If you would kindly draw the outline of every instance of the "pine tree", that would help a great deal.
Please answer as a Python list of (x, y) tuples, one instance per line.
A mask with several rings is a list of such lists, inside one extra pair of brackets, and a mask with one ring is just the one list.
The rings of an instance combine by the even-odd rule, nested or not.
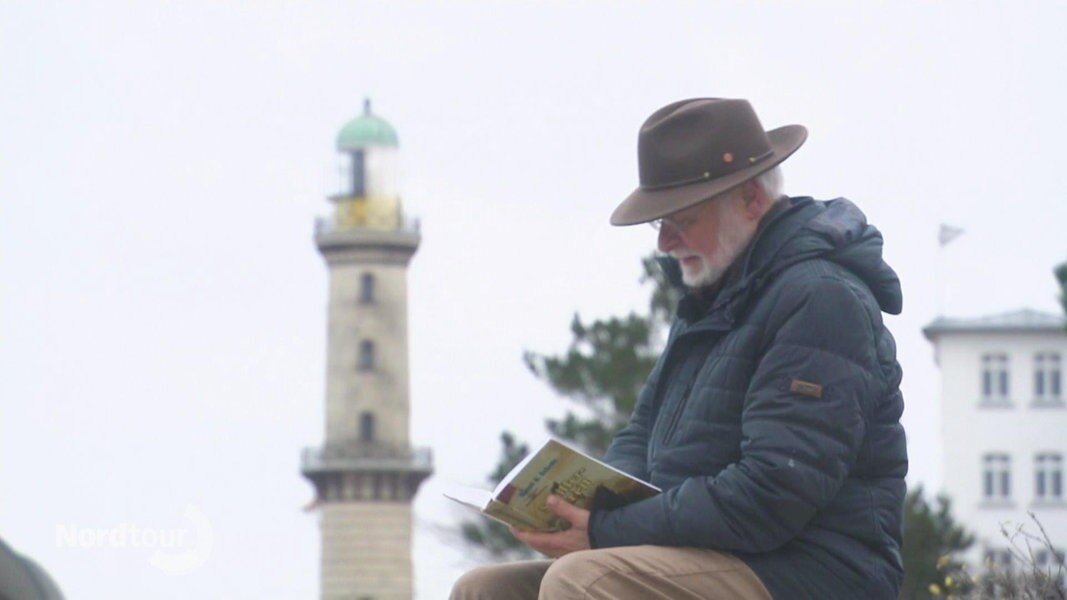
[[(484, 550), (491, 557), (498, 560), (509, 560), (533, 557), (534, 552), (511, 535), (506, 526), (494, 520), (483, 519), (478, 521), (463, 521), (460, 526), (460, 533), (468, 543)], [(486, 479), (493, 487), (519, 462), (529, 453), (528, 444), (516, 442), (514, 435), (509, 432), (503, 432), (500, 437), (501, 443), (501, 457), (495, 469)]]
[[(658, 357), (664, 334), (680, 292), (670, 285), (653, 257), (643, 258), (641, 282), (651, 284), (653, 288), (647, 315), (632, 313), (624, 316), (586, 322), (576, 313), (570, 324), (572, 339), (566, 353), (552, 356), (527, 351), (522, 359), (535, 376), (545, 382), (557, 393), (581, 407), (578, 411), (568, 411), (563, 418), (546, 420), (546, 427), (552, 435), (570, 441), (593, 455), (603, 454), (614, 435), (626, 424), (644, 382)], [(478, 522), (465, 522), (460, 526), (464, 539), (484, 549), (495, 558), (504, 560), (532, 556), (532, 551), (514, 539), (504, 526), (494, 521), (483, 520)], [(488, 479), (493, 486), (529, 452), (526, 444), (517, 442), (512, 434), (506, 432), (501, 435), (501, 458)]]
[(947, 579), (950, 585), (946, 586), (946, 578), (960, 571), (963, 565), (956, 557), (974, 543), (974, 537), (955, 522), (951, 514), (951, 501), (945, 496), (936, 497), (936, 508), (925, 499), (922, 485), (907, 494), (904, 505), (902, 554), (904, 570), (904, 577), (899, 598), (908, 600), (933, 598), (932, 590), (940, 590), (951, 586), (952, 579)]
[(1060, 287), (1060, 291), (1059, 300), (1065, 313), (1067, 313), (1067, 261), (1054, 268), (1054, 273)]

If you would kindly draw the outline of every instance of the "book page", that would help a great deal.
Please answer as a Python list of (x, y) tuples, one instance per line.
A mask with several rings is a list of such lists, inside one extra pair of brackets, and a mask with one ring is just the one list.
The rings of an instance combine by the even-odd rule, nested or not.
[(483, 511), (487, 508), (492, 498), (490, 491), (482, 489), (454, 484), (449, 484), (443, 494), (444, 496), (452, 500), (476, 509), (476, 510)]
[(493, 499), (524, 515), (537, 524), (539, 530), (562, 530), (569, 524), (554, 514), (546, 505), (547, 496), (554, 494), (580, 508), (590, 510), (594, 508), (611, 509), (658, 494), (660, 490), (556, 440), (549, 440), (508, 475), (497, 488)]

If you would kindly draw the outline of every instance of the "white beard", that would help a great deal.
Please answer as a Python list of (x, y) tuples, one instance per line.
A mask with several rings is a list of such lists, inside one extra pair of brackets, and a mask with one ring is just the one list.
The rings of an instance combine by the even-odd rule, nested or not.
[[(726, 210), (722, 216), (722, 222), (717, 232), (716, 254), (713, 259), (688, 249), (670, 253), (681, 262), (683, 283), (690, 288), (708, 287), (718, 282), (746, 248), (754, 234), (754, 230), (749, 232), (739, 210)], [(687, 257), (699, 257), (699, 266), (687, 269), (681, 259)]]

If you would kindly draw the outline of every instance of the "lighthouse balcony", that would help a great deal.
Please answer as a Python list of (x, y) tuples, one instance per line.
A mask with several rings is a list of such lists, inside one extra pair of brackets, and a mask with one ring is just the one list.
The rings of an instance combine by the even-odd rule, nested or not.
[(369, 264), (373, 263), (407, 265), (420, 243), (419, 224), (418, 220), (405, 217), (391, 224), (358, 224), (347, 223), (330, 218), (320, 219), (316, 222), (315, 242), (328, 264), (343, 264), (349, 263)]
[(398, 450), (375, 444), (356, 444), (341, 446), (327, 446), (319, 448), (305, 448), (302, 454), (301, 467), (302, 472), (307, 475), (318, 473), (354, 471), (380, 471), (422, 473), (428, 474), (432, 472), (432, 451), (428, 448)]

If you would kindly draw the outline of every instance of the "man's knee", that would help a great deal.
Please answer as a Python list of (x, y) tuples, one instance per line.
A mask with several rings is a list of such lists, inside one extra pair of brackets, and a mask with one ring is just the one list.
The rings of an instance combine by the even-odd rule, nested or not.
[(478, 567), (464, 574), (453, 584), (450, 600), (487, 600), (493, 597), (494, 591), (498, 592), (502, 588), (508, 587), (509, 583), (496, 565), (487, 565)]
[(464, 574), (454, 583), (450, 597), (451, 600), (474, 600), (491, 598), (490, 593), (496, 584), (501, 583), (492, 566), (480, 566)]
[(450, 596), (450, 600), (488, 600), (496, 598), (535, 599), (537, 596), (540, 579), (548, 563), (547, 561), (528, 561), (524, 562), (480, 566), (466, 573), (455, 582)]

